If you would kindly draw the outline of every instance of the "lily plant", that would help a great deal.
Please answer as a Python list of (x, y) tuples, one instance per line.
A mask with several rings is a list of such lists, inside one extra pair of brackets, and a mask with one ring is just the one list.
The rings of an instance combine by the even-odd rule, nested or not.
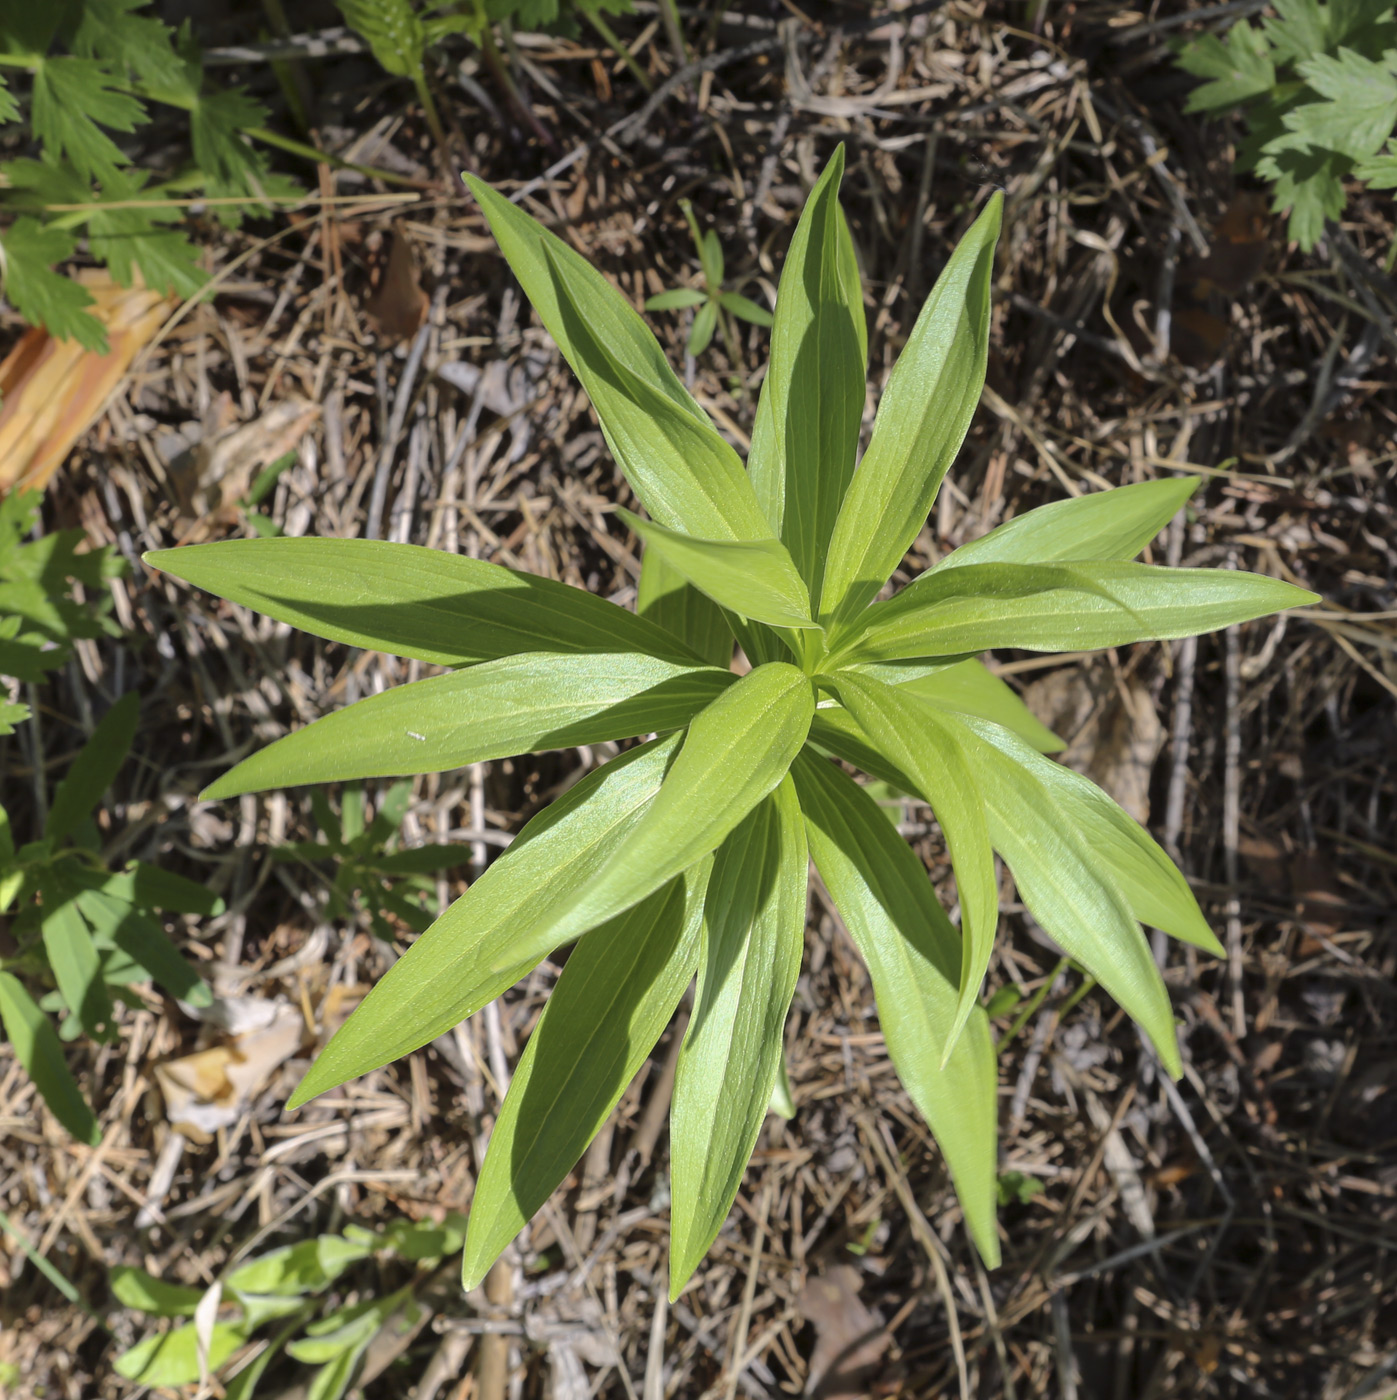
[[(314, 1061), (288, 1108), (413, 1052), (482, 1008), (566, 945), (573, 945), (524, 1051), (494, 1126), (470, 1211), (462, 1272), (472, 1287), (572, 1169), (696, 981), (671, 1104), (671, 1294), (677, 1296), (725, 1222), (782, 1073), (784, 1029), (802, 958), (811, 861), (868, 967), (889, 1057), (943, 1152), (971, 1236), (987, 1264), (996, 1264), (996, 1057), (979, 995), (998, 928), (1001, 856), (1030, 914), (1142, 1027), (1170, 1074), (1181, 1072), (1169, 999), (1142, 923), (1217, 955), (1221, 949), (1183, 877), (1148, 833), (1090, 781), (1045, 756), (1056, 740), (977, 658), (995, 648), (1072, 652), (1192, 635), (1314, 600), (1288, 582), (1238, 571), (1159, 568), (1134, 559), (1190, 496), (1191, 480), (1156, 480), (1045, 505), (956, 550), (888, 598), (881, 595), (919, 533), (974, 414), (984, 381), (1001, 198), (993, 195), (948, 260), (883, 391), (861, 461), (868, 334), (854, 253), (840, 205), (841, 148), (811, 191), (781, 273), (769, 360), (746, 466), (683, 386), (635, 308), (575, 251), (482, 181), (466, 177), (516, 278), (588, 393), (616, 462), (646, 515), (616, 511), (645, 544), (636, 611), (540, 577), (426, 548), (356, 539), (259, 539), (190, 546), (147, 556), (156, 568), (325, 638), (448, 668), (332, 713), (243, 760), (204, 794), (219, 799), (280, 786), (417, 774), (518, 754), (640, 738), (532, 819), (508, 849), (397, 961)], [(949, 848), (960, 908), (959, 928), (938, 903), (928, 873), (851, 770), (895, 786), (931, 807)]]

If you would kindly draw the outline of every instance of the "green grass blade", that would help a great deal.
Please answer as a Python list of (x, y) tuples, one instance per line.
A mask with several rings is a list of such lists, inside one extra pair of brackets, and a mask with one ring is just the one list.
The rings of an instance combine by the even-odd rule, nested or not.
[(811, 855), (841, 917), (869, 969), (885, 1042), (899, 1077), (935, 1137), (946, 1160), (971, 1236), (987, 1266), (995, 1267), (1001, 1258), (995, 1224), (997, 1153), (997, 1065), (985, 1012), (976, 1008), (942, 1068), (943, 1053), (955, 1015), (961, 958), (960, 940), (937, 900), (922, 865), (869, 795), (837, 767), (806, 752), (792, 769), (806, 825)]
[(755, 436), (748, 466), (764, 511), (786, 545), (813, 598), (818, 598), (827, 545), (852, 475), (866, 394), (866, 348), (858, 330), (864, 312), (856, 265), (838, 201), (845, 151), (838, 146), (806, 202), (782, 270), (772, 331), (770, 360), (761, 395), (765, 431)]
[(494, 1128), (472, 1202), (462, 1270), (464, 1287), (475, 1288), (501, 1253), (572, 1169), (658, 1041), (692, 978), (699, 954), (699, 935), (710, 862), (706, 860), (615, 919), (588, 934), (572, 952), (521, 1057)]
[(689, 664), (698, 660), (673, 636), (622, 608), (576, 588), (489, 563), (418, 546), (380, 541), (279, 538), (222, 542), (154, 552), (145, 556), (147, 564), (211, 592), (325, 639), (448, 666), (464, 666), (524, 652), (584, 653), (638, 651)]
[(1177, 569), (1126, 562), (1046, 564), (977, 564), (924, 576), (890, 601), (873, 605), (859, 622), (863, 631), (852, 640), (834, 639), (839, 651), (854, 658), (879, 660), (973, 653), (1004, 646), (1047, 652), (1098, 649), (1142, 641), (1188, 637), (1319, 600), (1315, 594), (1271, 577), (1232, 570)]
[(636, 611), (643, 618), (667, 630), (708, 663), (727, 669), (733, 658), (734, 637), (721, 609), (666, 563), (660, 553), (647, 549), (643, 552), (641, 574), (637, 589)]
[(807, 590), (784, 545), (774, 538), (754, 540), (722, 540), (700, 539), (642, 519), (619, 507), (616, 514), (644, 541), (648, 550), (659, 554), (674, 569), (723, 608), (768, 626), (818, 630), (818, 625), (810, 617)]
[(1026, 512), (950, 553), (927, 573), (941, 573), (972, 564), (1005, 563), (1040, 565), (1044, 564), (1134, 559), (1176, 515), (1197, 488), (1197, 478), (1177, 477), (1137, 483), (1051, 503)]
[(288, 1108), (413, 1051), (474, 1013), (528, 972), (571, 934), (552, 936), (575, 905), (576, 891), (607, 865), (655, 799), (681, 741), (678, 735), (634, 749), (594, 772), (533, 819), (507, 851), (428, 930), (388, 972), (325, 1047), (289, 1101)]
[(788, 775), (774, 793), (758, 805), (717, 851), (705, 901), (703, 942), (695, 1004), (679, 1059), (671, 1111), (671, 1212), (670, 1297), (676, 1297), (715, 1239), (733, 1203), (781, 1074), (785, 1022), (801, 964), (807, 900), (808, 854), (802, 818), (793, 783)]
[(979, 400), (987, 361), (991, 278), (1003, 200), (997, 192), (957, 247), (924, 306), (882, 396), (870, 444), (845, 497), (832, 534), (820, 607), (821, 620), (847, 619), (862, 609), (875, 595), (900, 562), (926, 520), (942, 478), (959, 449)]
[(845, 672), (833, 680), (839, 695), (861, 730), (915, 783), (914, 791), (930, 804), (949, 847), (961, 909), (962, 962), (956, 1012), (942, 1052), (944, 1064), (976, 1004), (993, 949), (999, 913), (998, 884), (986, 813), (969, 753), (956, 730), (935, 708), (900, 689)]
[(61, 1043), (52, 1025), (17, 979), (9, 973), (0, 972), (0, 1022), (19, 1062), (59, 1122), (77, 1140), (95, 1148), (101, 1141), (102, 1135), (96, 1119), (83, 1097), (65, 1061)]
[(125, 761), (131, 746), (139, 717), (140, 701), (136, 692), (128, 692), (115, 703), (95, 728), (91, 737), (71, 763), (64, 778), (58, 785), (45, 828), (45, 836), (57, 843), (71, 836), (93, 811)]
[(243, 761), (204, 791), (203, 799), (220, 799), (266, 788), (450, 770), (478, 761), (673, 730), (683, 726), (736, 679), (730, 671), (677, 664), (638, 653), (568, 655), (525, 653), (394, 688), (339, 710), (279, 740)]

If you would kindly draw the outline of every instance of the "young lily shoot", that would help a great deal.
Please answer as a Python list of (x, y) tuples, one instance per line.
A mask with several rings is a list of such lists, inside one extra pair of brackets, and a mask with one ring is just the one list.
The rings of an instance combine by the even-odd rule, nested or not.
[[(766, 374), (746, 465), (686, 390), (633, 305), (569, 246), (483, 182), (466, 177), (515, 276), (589, 396), (613, 455), (643, 512), (622, 517), (645, 545), (636, 612), (555, 581), (426, 548), (369, 540), (266, 538), (189, 546), (148, 555), (155, 568), (326, 639), (432, 663), (444, 672), (356, 702), (251, 755), (204, 794), (219, 799), (274, 787), (413, 775), (539, 751), (640, 738), (541, 812), (384, 976), (310, 1067), (289, 1108), (421, 1048), (485, 1006), (565, 944), (573, 946), (519, 1062), (493, 1131), (470, 1211), (463, 1277), (473, 1287), (572, 1169), (695, 985), (671, 1102), (672, 1295), (677, 1296), (725, 1223), (783, 1072), (783, 1031), (802, 960), (811, 861), (868, 967), (889, 1056), (944, 1155), (971, 1236), (986, 1264), (996, 1264), (996, 1054), (979, 996), (998, 926), (1000, 857), (1031, 916), (1137, 1020), (1171, 1075), (1181, 1072), (1170, 1002), (1142, 924), (1215, 954), (1222, 952), (1183, 877), (1142, 827), (1089, 781), (1044, 755), (1060, 745), (977, 656), (994, 648), (1073, 652), (1199, 634), (1316, 600), (1292, 584), (1246, 571), (1157, 568), (1135, 559), (1189, 498), (1191, 480), (1155, 480), (1045, 505), (956, 550), (890, 598), (879, 596), (924, 525), (978, 403), (985, 374), (1001, 196), (992, 196), (948, 260), (882, 393), (866, 450), (857, 461), (866, 394), (867, 330), (854, 250), (837, 197), (845, 158), (839, 148), (810, 193), (781, 274)], [(961, 913), (957, 929), (937, 900), (927, 872), (850, 767), (929, 805), (947, 841)]]

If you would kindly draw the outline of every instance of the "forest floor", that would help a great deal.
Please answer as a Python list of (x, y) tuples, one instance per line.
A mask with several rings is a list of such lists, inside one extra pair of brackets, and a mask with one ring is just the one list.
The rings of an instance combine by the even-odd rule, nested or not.
[[(316, 85), (322, 148), (401, 176), (411, 197), (351, 171), (296, 172), (330, 201), (207, 238), (217, 294), (182, 309), (46, 493), (44, 528), (80, 524), (131, 563), (114, 586), (125, 642), (90, 642), (42, 693), (32, 735), (0, 742), (6, 806), (23, 824), (41, 771), (59, 768), (116, 695), (138, 689), (143, 721), (111, 807), (120, 855), (155, 859), (217, 890), (228, 912), (180, 924), (181, 942), (226, 999), (288, 1011), (292, 1028), (201, 1133), (162, 1094), (156, 1068), (223, 1041), (163, 997), (124, 1010), (117, 1044), (69, 1048), (104, 1132), (96, 1150), (72, 1143), (0, 1050), (0, 1361), (12, 1395), (79, 1398), (134, 1395), (111, 1362), (153, 1325), (112, 1300), (107, 1271), (122, 1263), (203, 1288), (247, 1252), (341, 1227), (465, 1210), (499, 1094), (558, 971), (551, 962), (438, 1044), (287, 1116), (281, 1106), (326, 1031), (388, 966), (387, 945), (323, 896), (334, 867), (273, 860), (273, 847), (320, 831), (303, 790), (199, 804), (199, 789), (239, 757), (323, 712), (426, 672), (417, 664), (316, 641), (150, 572), (140, 551), (248, 533), (245, 497), (259, 468), (295, 452), (260, 507), (287, 533), (386, 538), (466, 552), (631, 602), (639, 553), (612, 508), (632, 502), (579, 387), (518, 292), (455, 168), (470, 167), (568, 239), (634, 300), (698, 278), (681, 198), (722, 241), (730, 284), (766, 306), (806, 191), (837, 141), (847, 143), (844, 200), (863, 273), (870, 335), (870, 409), (941, 265), (990, 188), (1006, 191), (987, 392), (907, 571), (1043, 501), (1171, 473), (1196, 475), (1199, 488), (1152, 558), (1273, 573), (1323, 594), (1320, 608), (1198, 639), (1087, 656), (993, 658), (1090, 771), (1175, 851), (1230, 957), (1166, 949), (1186, 1072), (1173, 1086), (1109, 999), (1063, 967), (1009, 893), (988, 986), (1042, 998), (1021, 1029), (1000, 1016), (1003, 1267), (987, 1274), (965, 1236), (941, 1157), (894, 1076), (854, 946), (816, 889), (787, 1043), (797, 1116), (769, 1121), (729, 1222), (679, 1304), (665, 1308), (667, 1109), (678, 1032), (671, 1030), (577, 1170), (479, 1294), (462, 1295), (451, 1265), (420, 1284), (421, 1326), (372, 1358), (365, 1397), (958, 1396), (1369, 1398), (1397, 1394), (1397, 771), (1396, 285), (1381, 271), (1395, 232), (1389, 198), (1354, 200), (1340, 236), (1366, 274), (1331, 241), (1306, 257), (1231, 170), (1231, 127), (1181, 115), (1188, 88), (1167, 48), (1188, 5), (1049, 4), (1039, 33), (1018, 4), (957, 0), (870, 25), (867, 5), (745, 0), (690, 17), (703, 72), (677, 70), (654, 4), (615, 21), (656, 90), (653, 98), (596, 38), (519, 35), (510, 61), (528, 117), (462, 39), (435, 76), (450, 147), (437, 149), (410, 92), (358, 51), (300, 60)], [(435, 892), (449, 899), (559, 790), (609, 755), (604, 745), (416, 780), (402, 841), (462, 845)], [(756, 328), (686, 359), (686, 312), (648, 317), (701, 402), (739, 448), (747, 446), (767, 336)], [(902, 824), (946, 895), (950, 868), (927, 811), (910, 805)], [(306, 1368), (279, 1360), (258, 1394), (303, 1396)], [(71, 1304), (27, 1258), (20, 1237), (55, 1265), (82, 1300)], [(256, 21), (209, 21), (212, 47), (255, 39)], [(274, 100), (270, 67), (247, 62), (228, 73)]]

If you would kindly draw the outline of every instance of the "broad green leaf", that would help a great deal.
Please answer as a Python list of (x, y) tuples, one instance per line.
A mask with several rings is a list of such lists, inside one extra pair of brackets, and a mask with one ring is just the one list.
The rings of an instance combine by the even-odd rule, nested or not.
[(197, 1006), (211, 1005), (212, 993), (208, 985), (176, 949), (158, 924), (130, 904), (99, 890), (85, 890), (75, 896), (75, 902), (92, 929), (95, 938), (119, 949), (169, 994)]
[(52, 1025), (17, 979), (9, 973), (0, 972), (0, 1023), (17, 1059), (56, 1118), (75, 1139), (95, 1148), (103, 1140), (100, 1127), (82, 1095), (66, 1063), (61, 1043)]
[(727, 669), (732, 663), (734, 638), (721, 609), (666, 563), (659, 553), (648, 549), (643, 552), (641, 573), (637, 589), (636, 610), (641, 617), (667, 630), (708, 663)]
[(806, 826), (812, 859), (845, 925), (868, 966), (887, 1049), (903, 1085), (931, 1129), (946, 1160), (971, 1236), (987, 1266), (996, 1267), (1001, 1259), (995, 1224), (997, 1066), (986, 1015), (976, 1008), (942, 1068), (942, 1058), (956, 1011), (961, 954), (960, 939), (941, 908), (921, 863), (867, 794), (835, 765), (805, 753), (792, 768)]
[(526, 974), (568, 935), (551, 942), (551, 933), (575, 906), (577, 893), (611, 859), (653, 803), (682, 739), (677, 734), (627, 752), (587, 777), (533, 819), (511, 845), (381, 979), (317, 1058), (287, 1105), (292, 1109), (318, 1094), (418, 1049), (474, 1013)]
[(978, 777), (962, 738), (937, 709), (907, 694), (905, 687), (892, 687), (845, 672), (833, 680), (839, 695), (860, 728), (915, 784), (915, 791), (931, 806), (949, 847), (961, 909), (962, 960), (957, 1008), (942, 1054), (943, 1066), (975, 1005), (992, 954), (998, 923), (998, 883), (984, 805), (978, 790)]
[(523, 652), (581, 653), (639, 651), (692, 665), (696, 658), (674, 637), (624, 609), (568, 585), (444, 551), (382, 541), (276, 538), (222, 542), (154, 552), (145, 556), (149, 564), (208, 591), (326, 639), (448, 666), (466, 666)]
[(273, 1250), (245, 1262), (233, 1270), (226, 1279), (227, 1286), (237, 1294), (276, 1297), (286, 1297), (321, 1291), (336, 1279), (350, 1264), (371, 1256), (379, 1243), (376, 1235), (364, 1240), (350, 1240), (341, 1235), (326, 1234)]
[(153, 1315), (170, 1317), (181, 1316), (192, 1316), (206, 1290), (169, 1283), (153, 1276), (142, 1269), (128, 1266), (116, 1266), (109, 1271), (109, 1283), (114, 1297), (125, 1306)]
[(608, 286), (604, 294), (570, 262), (547, 250), (555, 280), (557, 303), (572, 352), (569, 358), (593, 405), (612, 454), (642, 504), (657, 522), (704, 539), (760, 539), (771, 534), (736, 452), (705, 419), (702, 423), (643, 375), (633, 372), (599, 333), (605, 302), (619, 295)]
[(768, 420), (749, 457), (749, 469), (762, 507), (788, 549), (812, 599), (818, 599), (828, 542), (853, 472), (866, 391), (866, 363), (855, 319), (864, 317), (855, 264), (853, 286), (847, 283), (847, 237), (837, 197), (844, 166), (844, 148), (838, 146), (809, 196), (787, 254), (780, 281), (771, 339), (770, 360), (761, 395)]
[(663, 311), (683, 309), (701, 305), (709, 300), (707, 293), (693, 288), (677, 288), (649, 297), (645, 303), (646, 309), (652, 311)]
[[(153, 1389), (192, 1384), (200, 1379), (196, 1325), (189, 1323), (164, 1333), (147, 1338), (117, 1357), (113, 1367), (122, 1377)], [(225, 1363), (247, 1339), (247, 1331), (242, 1324), (215, 1322), (210, 1337), (208, 1355), (208, 1368), (214, 1372)]]
[(993, 674), (980, 662), (972, 657), (901, 684), (898, 688), (905, 693), (936, 702), (946, 708), (983, 718), (1007, 729), (1041, 752), (1053, 752), (1065, 747), (1064, 742), (1036, 718), (1015, 692), (1001, 679)]
[(1285, 113), (1282, 122), (1311, 146), (1334, 151), (1356, 160), (1374, 155), (1392, 135), (1397, 121), (1397, 54), (1389, 53), (1380, 64), (1349, 49), (1340, 49), (1336, 55), (1318, 53), (1297, 65), (1299, 72), (1313, 90), (1327, 100), (1301, 103)]
[(718, 1234), (736, 1196), (781, 1075), (785, 1022), (802, 960), (808, 884), (808, 854), (800, 807), (790, 776), (750, 814), (717, 850), (704, 908), (702, 950), (694, 1009), (679, 1058), (671, 1110), (671, 1206), (670, 1298), (676, 1298)]
[(978, 739), (963, 722), (947, 716), (964, 734), (988, 815), (991, 841), (1011, 870), (1022, 901), (1034, 918), (1068, 955), (1084, 966), (1148, 1034), (1168, 1071), (1175, 1079), (1182, 1073), (1169, 997), (1148, 943), (1112, 870), (1102, 858), (1092, 832), (1081, 828), (1050, 789), (1031, 769), (1006, 756), (1000, 747)]
[(450, 770), (479, 761), (681, 728), (734, 681), (731, 671), (686, 666), (634, 652), (567, 655), (527, 652), (387, 690), (331, 714), (279, 740), (249, 757), (205, 790), (202, 799), (220, 799), (274, 787)]
[(971, 564), (1006, 563), (1034, 565), (1073, 562), (1131, 560), (1172, 520), (1196, 489), (1197, 479), (1177, 477), (1137, 483), (1051, 503), (1026, 512), (950, 553), (927, 573), (941, 573)]
[(1115, 880), (1137, 920), (1220, 957), (1226, 954), (1204, 917), (1183, 875), (1150, 835), (1098, 786), (1081, 774), (1042, 756), (1000, 726), (967, 717), (965, 722), (979, 736), (1029, 772), (1051, 795)]
[(607, 863), (586, 885), (574, 889), (574, 905), (563, 917), (561, 937), (570, 938), (619, 913), (716, 848), (741, 821), (782, 780), (807, 736), (815, 704), (810, 678), (786, 663), (772, 663), (757, 667), (729, 688), (691, 723), (681, 749), (653, 804)]
[(808, 593), (784, 545), (774, 538), (750, 540), (724, 540), (702, 539), (668, 529), (618, 508), (617, 514), (646, 544), (647, 548), (661, 555), (667, 563), (721, 607), (769, 626), (816, 630), (818, 625), (809, 616)]
[(1192, 636), (1319, 600), (1315, 594), (1270, 577), (1233, 570), (1181, 569), (1124, 562), (1043, 565), (981, 564), (923, 576), (891, 600), (869, 607), (851, 639), (835, 638), (836, 653), (859, 660), (960, 654), (1007, 646), (1046, 652), (1099, 649), (1133, 642)]
[(521, 1057), (494, 1128), (472, 1201), (463, 1265), (463, 1285), (476, 1288), (499, 1255), (572, 1169), (654, 1047), (688, 986), (698, 961), (700, 928), (710, 864), (706, 859), (620, 916), (586, 935), (572, 952)]
[(140, 700), (136, 692), (128, 692), (115, 703), (94, 729), (93, 734), (72, 762), (64, 779), (59, 783), (45, 828), (45, 837), (58, 844), (72, 835), (98, 804), (128, 755), (139, 717)]
[(997, 192), (958, 245), (923, 308), (882, 394), (870, 444), (843, 500), (832, 535), (820, 603), (820, 620), (849, 618), (869, 603), (898, 565), (925, 522), (941, 482), (968, 429), (982, 390), (987, 362), (991, 276), (1002, 211), (1002, 196)]
[(87, 924), (72, 897), (72, 891), (45, 880), (42, 885), (43, 904), (42, 933), (44, 947), (59, 990), (69, 1010), (85, 1033), (100, 1038), (110, 1034), (112, 1008), (102, 976), (100, 959)]

